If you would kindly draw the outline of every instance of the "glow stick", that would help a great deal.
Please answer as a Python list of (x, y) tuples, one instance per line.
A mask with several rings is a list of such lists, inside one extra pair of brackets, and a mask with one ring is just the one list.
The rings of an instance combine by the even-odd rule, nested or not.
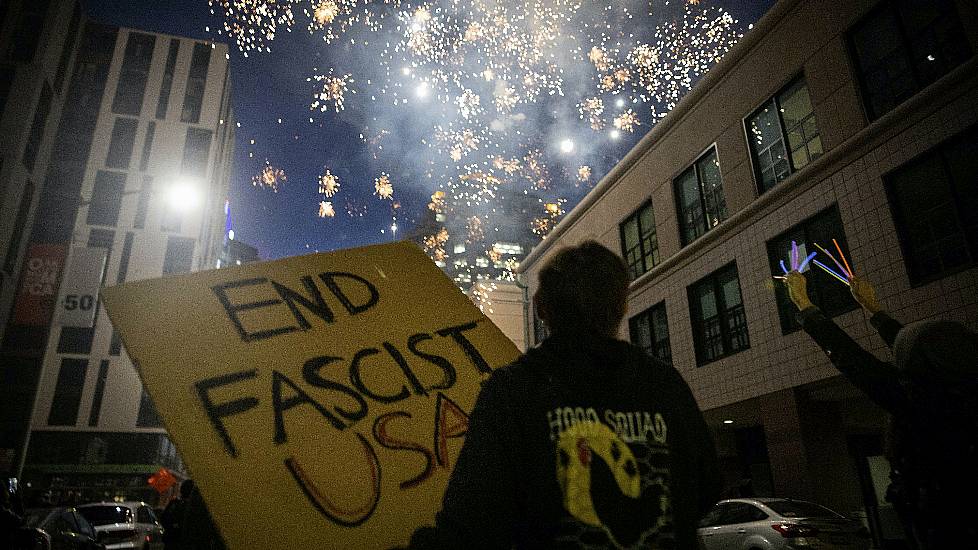
[(785, 274), (789, 273), (789, 271), (786, 267), (783, 259), (781, 260), (780, 261), (780, 266), (783, 271)]
[(796, 241), (792, 241), (791, 258), (791, 265), (793, 271), (798, 271), (798, 249)]
[(829, 257), (839, 268), (843, 273), (846, 273), (845, 269), (833, 255), (822, 247), (816, 243), (814, 243), (816, 247)]
[(808, 255), (804, 261), (803, 261), (798, 269), (799, 273), (800, 272), (804, 271), (810, 261), (813, 260), (817, 253), (818, 252), (812, 252), (812, 253)]
[(839, 245), (834, 237), (832, 240), (838, 252), (840, 257), (845, 265), (846, 269), (846, 274), (849, 278), (853, 278), (853, 272), (850, 267), (846, 259), (844, 254), (843, 254)]
[(822, 263), (817, 260), (813, 260), (813, 263), (840, 281), (850, 287), (850, 283), (843, 277)]

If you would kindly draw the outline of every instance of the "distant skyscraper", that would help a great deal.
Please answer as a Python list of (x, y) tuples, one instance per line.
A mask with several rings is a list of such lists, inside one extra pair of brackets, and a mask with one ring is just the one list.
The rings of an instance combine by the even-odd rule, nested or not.
[[(103, 309), (86, 295), (97, 294), (97, 287), (215, 267), (224, 250), (227, 195), (234, 134), (226, 46), (96, 23), (81, 18), (71, 77), (64, 93), (64, 110), (54, 132), (51, 160), (35, 168), (36, 179), (43, 181), (36, 207), (26, 223), (29, 233), (9, 315), (4, 315), (4, 335), (0, 360), (18, 371), (17, 384), (2, 389), (17, 396), (2, 414), (4, 434), (0, 447), (20, 452), (29, 426), (30, 432), (24, 476), (36, 488), (57, 490), (66, 485), (86, 498), (122, 496), (149, 499), (154, 493), (145, 484), (145, 475), (161, 465), (180, 470), (182, 464)], [(82, 279), (93, 271), (100, 274), (88, 288)], [(60, 12), (62, 2), (51, 2), (50, 13)], [(91, 309), (88, 318), (78, 310)]]

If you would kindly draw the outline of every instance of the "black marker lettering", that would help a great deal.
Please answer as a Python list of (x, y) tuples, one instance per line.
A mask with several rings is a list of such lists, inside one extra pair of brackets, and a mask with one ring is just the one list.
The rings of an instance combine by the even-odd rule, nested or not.
[(368, 411), (368, 405), (362, 396), (351, 388), (337, 382), (325, 379), (320, 373), (321, 369), (331, 363), (343, 359), (338, 357), (322, 356), (307, 360), (303, 367), (303, 376), (305, 381), (312, 386), (325, 389), (338, 391), (356, 401), (358, 408), (352, 412), (334, 405), (333, 410), (346, 419), (352, 422), (357, 421), (365, 417)]
[(454, 386), (456, 379), (456, 370), (449, 360), (441, 356), (424, 352), (418, 349), (420, 342), (434, 339), (431, 335), (424, 333), (419, 333), (409, 337), (407, 344), (409, 351), (413, 354), (441, 368), (444, 373), (442, 380), (437, 384), (430, 387), (429, 389), (442, 389), (447, 390)]
[(382, 345), (388, 353), (392, 357), (402, 370), (413, 388), (415, 394), (427, 396), (428, 395), (424, 387), (411, 370), (403, 356), (393, 345), (385, 341)]
[[(275, 430), (274, 440), (275, 444), (281, 444), (287, 442), (287, 435), (284, 425), (284, 419), (282, 413), (292, 408), (305, 403), (310, 404), (338, 430), (343, 430), (346, 426), (324, 407), (313, 399), (282, 373), (272, 370), (272, 394)], [(283, 400), (281, 393), (281, 387), (283, 383), (289, 386), (295, 394)]]
[(226, 292), (227, 289), (239, 288), (249, 286), (253, 286), (268, 282), (268, 278), (254, 278), (225, 283), (213, 286), (212, 290), (217, 296), (224, 309), (244, 342), (249, 342), (300, 330), (294, 326), (281, 327), (257, 332), (247, 332), (237, 314), (239, 312), (281, 304), (282, 300), (272, 299), (240, 304), (232, 304)]
[(407, 398), (411, 395), (406, 386), (402, 386), (400, 392), (394, 395), (386, 396), (377, 394), (367, 389), (362, 380), (360, 372), (361, 361), (366, 357), (381, 353), (375, 348), (366, 348), (357, 352), (352, 359), (349, 371), (349, 377), (352, 384), (359, 392), (373, 400), (383, 403), (393, 403)]
[[(374, 306), (379, 301), (379, 293), (374, 285), (364, 278), (354, 274), (339, 272), (328, 272), (319, 274), (320, 278), (351, 315), (355, 315), (364, 311)], [(357, 305), (350, 300), (335, 281), (338, 276), (360, 282), (370, 292), (370, 297), (366, 303)]]
[(415, 452), (423, 456), (425, 460), (424, 470), (418, 475), (400, 483), (400, 489), (406, 489), (416, 486), (430, 477), (433, 469), (434, 459), (431, 451), (420, 444), (395, 438), (387, 433), (387, 425), (392, 419), (400, 417), (411, 419), (412, 417), (410, 413), (402, 411), (394, 411), (380, 416), (375, 419), (373, 426), (373, 434), (378, 443), (385, 448), (393, 450), (402, 450)]
[(242, 413), (253, 408), (258, 405), (258, 399), (254, 397), (241, 398), (215, 405), (208, 392), (212, 389), (257, 377), (257, 369), (254, 370), (237, 372), (206, 379), (195, 383), (195, 388), (213, 427), (221, 438), (227, 453), (233, 458), (237, 457), (238, 453), (221, 419), (230, 416)]
[(436, 331), (441, 336), (451, 336), (456, 343), (461, 347), (477, 369), (482, 373), (490, 373), (491, 369), (489, 365), (476, 348), (462, 333), (477, 327), (476, 322), (471, 322), (466, 324), (450, 327)]
[(301, 305), (322, 319), (328, 324), (333, 322), (334, 316), (331, 310), (325, 302), (319, 290), (313, 281), (311, 276), (306, 275), (299, 278), (309, 294), (311, 299), (275, 281), (271, 281), (273, 287), (290, 309), (293, 315), (303, 330), (309, 330), (311, 325), (302, 314), (297, 305)]

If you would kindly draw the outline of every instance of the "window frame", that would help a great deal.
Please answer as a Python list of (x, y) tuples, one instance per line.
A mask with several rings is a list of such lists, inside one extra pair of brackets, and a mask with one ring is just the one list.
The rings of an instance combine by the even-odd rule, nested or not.
[[(800, 168), (796, 167), (792, 156), (788, 137), (788, 133), (781, 108), (780, 97), (800, 82), (807, 90), (811, 101), (811, 93), (807, 83), (807, 78), (804, 72), (800, 72), (791, 78), (772, 95), (765, 100), (747, 116), (743, 118), (743, 126), (748, 147), (756, 190), (759, 196), (775, 188), (778, 184), (787, 180), (795, 173), (803, 169), (825, 154), (824, 140), (821, 140), (824, 152), (818, 157), (810, 157), (808, 164)], [(788, 169), (783, 179), (778, 179), (775, 171), (775, 180), (769, 187), (765, 187), (759, 160), (760, 154), (755, 152), (750, 124), (753, 119), (760, 114), (765, 107), (773, 104), (779, 125), (779, 133), (784, 151)], [(821, 139), (822, 133), (818, 123), (818, 119), (814, 103), (812, 101), (812, 110), (808, 117), (815, 117), (817, 136)], [(769, 151), (773, 144), (764, 150)]]
[[(701, 367), (741, 352), (750, 349), (749, 325), (746, 317), (746, 307), (736, 259), (707, 274), (687, 287), (687, 295), (697, 368)], [(716, 305), (722, 348), (722, 352), (714, 357), (705, 358), (705, 330), (699, 330), (705, 327), (705, 320), (695, 293), (699, 288), (710, 283)], [(741, 302), (738, 306), (743, 311), (744, 320), (745, 344), (742, 348), (732, 349), (733, 338), (729, 326), (730, 312), (731, 308), (726, 303), (720, 283), (720, 276), (731, 270), (735, 273)]]
[[(652, 270), (661, 260), (659, 250), (656, 224), (653, 201), (649, 198), (618, 224), (619, 230), (620, 247), (623, 259), (633, 280)], [(637, 245), (626, 251), (625, 226), (632, 221), (636, 222), (638, 233), (638, 240)], [(641, 220), (646, 208), (650, 212), (652, 223), (651, 231), (647, 234), (643, 230)], [(634, 270), (635, 264), (629, 261), (629, 253), (637, 249), (639, 250), (638, 264), (640, 264), (640, 270)], [(645, 240), (650, 240), (651, 251), (647, 252), (645, 248)], [(651, 265), (646, 265), (649, 257)]]
[[(716, 143), (712, 143), (688, 165), (672, 178), (672, 187), (674, 203), (676, 210), (676, 219), (681, 249), (700, 239), (710, 231), (724, 222), (729, 216), (723, 184), (722, 172), (719, 167), (719, 156)], [(702, 215), (702, 232), (688, 240), (685, 233), (684, 218), (685, 211), (682, 204), (681, 195), (678, 191), (680, 187), (680, 182), (691, 170), (695, 177), (697, 188), (698, 202)], [(700, 167), (701, 163), (711, 155), (715, 155), (720, 177), (720, 188), (723, 201), (723, 214), (721, 218), (718, 211), (718, 221), (716, 225), (709, 225), (708, 220), (708, 210), (705, 189)]]
[[(639, 328), (638, 323), (642, 318), (646, 319), (649, 329), (649, 334), (652, 348), (645, 350), (649, 355), (667, 364), (672, 365), (671, 339), (669, 329), (668, 314), (665, 302), (666, 301), (662, 300), (628, 319), (629, 331), (629, 337), (632, 344), (641, 347), (636, 336)], [(666, 327), (665, 337), (657, 339), (657, 334), (655, 330), (654, 317), (656, 313), (660, 313), (664, 319)], [(663, 346), (663, 342), (668, 354), (657, 353), (659, 347)]]

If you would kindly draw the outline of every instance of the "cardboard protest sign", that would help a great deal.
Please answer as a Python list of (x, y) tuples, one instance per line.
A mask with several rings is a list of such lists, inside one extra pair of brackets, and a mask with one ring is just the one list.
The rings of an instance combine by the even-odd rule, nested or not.
[(406, 543), (416, 526), (432, 523), (467, 428), (467, 418), (484, 375), (518, 357), (518, 350), (415, 245), (403, 242), (123, 284), (103, 290), (104, 303), (113, 322), (231, 550), (315, 548), (382, 548)]

